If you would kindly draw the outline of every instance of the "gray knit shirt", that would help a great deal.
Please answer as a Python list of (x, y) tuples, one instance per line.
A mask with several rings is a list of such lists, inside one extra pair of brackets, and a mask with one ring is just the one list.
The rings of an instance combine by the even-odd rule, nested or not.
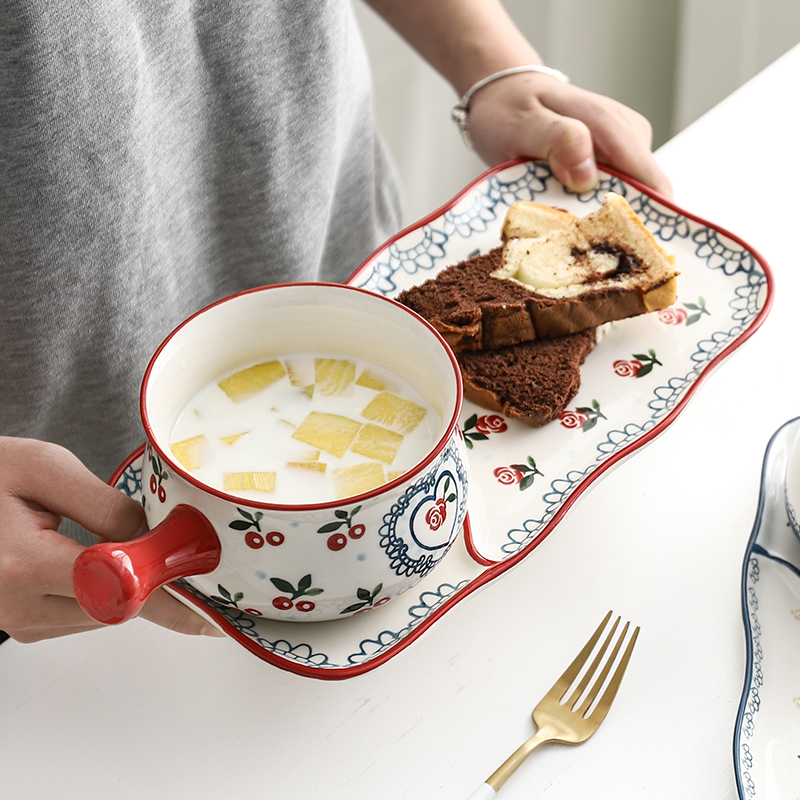
[(5, 0), (0, 6), (0, 434), (40, 438), (66, 445), (103, 479), (144, 439), (138, 412), (138, 392), (146, 363), (164, 336), (191, 313), (218, 298), (249, 287), (290, 280), (344, 280), (374, 248), (400, 225), (396, 190), (374, 130), (367, 60), (348, 0)]

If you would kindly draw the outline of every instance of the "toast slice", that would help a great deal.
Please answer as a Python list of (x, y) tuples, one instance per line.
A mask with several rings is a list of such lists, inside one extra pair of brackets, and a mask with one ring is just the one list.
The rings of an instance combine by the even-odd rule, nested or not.
[(435, 278), (401, 293), (397, 298), (429, 321), (437, 329), (456, 352), (497, 348), (542, 338), (554, 338), (600, 326), (604, 323), (646, 313), (671, 305), (677, 297), (677, 274), (673, 257), (664, 252), (621, 195), (608, 192), (600, 209), (580, 218), (557, 209), (533, 203), (513, 204), (503, 226), (504, 243), (501, 247), (444, 269)]
[(623, 197), (609, 191), (600, 208), (544, 236), (508, 238), (503, 245), (503, 266), (492, 273), (493, 278), (514, 281), (530, 290), (538, 301), (532, 311), (537, 335), (545, 337), (564, 335), (588, 327), (649, 312), (671, 305), (677, 297), (677, 273), (673, 258), (662, 249)]

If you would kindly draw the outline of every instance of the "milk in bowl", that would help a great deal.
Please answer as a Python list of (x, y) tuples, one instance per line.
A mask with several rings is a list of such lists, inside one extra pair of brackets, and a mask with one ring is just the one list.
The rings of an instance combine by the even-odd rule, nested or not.
[(434, 447), (443, 422), (407, 381), (368, 361), (326, 353), (298, 353), (242, 366), (209, 382), (188, 401), (176, 420), (170, 439), (171, 454), (193, 477), (213, 488), (249, 500), (288, 505), (339, 500), (380, 487), (415, 466)]

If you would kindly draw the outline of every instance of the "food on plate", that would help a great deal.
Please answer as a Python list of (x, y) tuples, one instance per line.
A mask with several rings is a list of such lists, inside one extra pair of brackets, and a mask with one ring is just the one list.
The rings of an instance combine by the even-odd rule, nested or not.
[(462, 372), (466, 399), (532, 426), (540, 426), (558, 417), (580, 387), (580, 366), (597, 341), (597, 329), (604, 324), (670, 306), (677, 296), (675, 261), (658, 244), (623, 197), (609, 191), (598, 209), (580, 218), (563, 210), (527, 201), (512, 204), (502, 226), (503, 245), (446, 268), (434, 278), (402, 292), (397, 299), (428, 320), (454, 349)]
[(490, 349), (532, 340), (561, 336), (665, 307), (675, 302), (677, 273), (673, 258), (661, 248), (622, 196), (608, 192), (601, 207), (581, 218), (531, 203), (520, 208), (512, 206), (504, 226), (506, 239), (501, 247), (444, 269), (434, 278), (400, 293), (399, 300), (430, 321), (456, 351)]
[(336, 355), (301, 353), (238, 368), (229, 375), (219, 376), (195, 393), (181, 411), (173, 427), (170, 448), (175, 459), (196, 478), (211, 487), (248, 499), (281, 504), (330, 502), (370, 490), (398, 477), (421, 461), (435, 443), (442, 422), (411, 384), (377, 365)]
[(457, 355), (463, 378), (465, 397), (477, 404), (533, 427), (539, 427), (557, 418), (576, 394), (580, 386), (580, 367), (596, 343), (596, 330), (592, 329), (562, 337), (532, 341), (490, 350), (463, 352)]

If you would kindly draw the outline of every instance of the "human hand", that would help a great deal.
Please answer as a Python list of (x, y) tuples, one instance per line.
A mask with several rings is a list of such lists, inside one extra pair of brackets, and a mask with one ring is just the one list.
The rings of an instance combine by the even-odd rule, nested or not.
[[(69, 517), (102, 540), (124, 541), (141, 536), (147, 529), (144, 513), (138, 504), (96, 477), (70, 452), (56, 445), (30, 439), (0, 437), (0, 628), (19, 642), (30, 642), (102, 627), (82, 610), (75, 599), (71, 578), (73, 562), (84, 547), (56, 531), (64, 516)], [(166, 628), (187, 634), (222, 635), (215, 627), (165, 591), (152, 593), (139, 615)]]
[(637, 112), (612, 99), (563, 82), (551, 76), (532, 72), (505, 77), (481, 88), (472, 98), (468, 120), (468, 133), (476, 151), (490, 166), (519, 156), (546, 160), (559, 180), (575, 192), (591, 191), (598, 183), (597, 162), (611, 166), (636, 179), (668, 198), (672, 197), (672, 184), (657, 164), (651, 151), (653, 131), (648, 120)]

